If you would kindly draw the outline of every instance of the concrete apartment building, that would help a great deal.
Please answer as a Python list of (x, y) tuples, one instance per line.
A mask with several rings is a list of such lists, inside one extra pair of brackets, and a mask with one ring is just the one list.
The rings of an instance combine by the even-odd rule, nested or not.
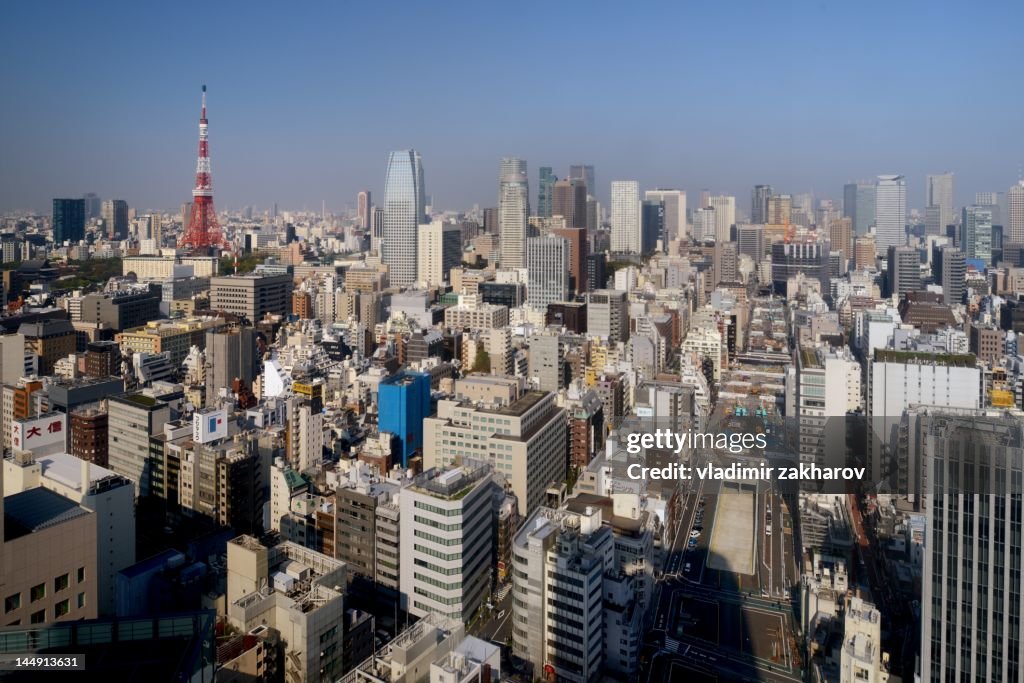
[(333, 683), (339, 679), (345, 667), (343, 656), (344, 589), (346, 585), (346, 564), (323, 554), (286, 541), (267, 547), (251, 536), (243, 535), (229, 541), (227, 549), (227, 613), (230, 624), (246, 633), (262, 625), (277, 630), (285, 644), (285, 681)]
[(567, 422), (564, 411), (555, 404), (555, 394), (530, 390), (511, 403), (475, 402), (459, 398), (458, 382), (456, 388), (457, 400), (438, 401), (437, 415), (424, 420), (424, 469), (442, 467), (455, 463), (459, 457), (486, 460), (493, 466), (495, 473), (504, 477), (510, 490), (517, 497), (519, 514), (524, 516), (537, 506), (543, 504), (548, 487), (563, 483), (566, 473)]
[(402, 490), (399, 502), (401, 511), (400, 528), (404, 547), (400, 559), (401, 604), (410, 614), (420, 617), (434, 612), (467, 624), (486, 598), (491, 584), (493, 479), (490, 466), (485, 462), (466, 459), (459, 465), (430, 469), (415, 478), (412, 484)]
[(212, 277), (210, 281), (210, 306), (212, 310), (233, 314), (247, 319), (254, 324), (269, 314), (285, 316), (290, 310), (291, 295), (293, 287), (293, 278), (289, 275), (269, 275), (250, 274), (230, 276)]
[(117, 573), (135, 562), (135, 528), (134, 487), (131, 481), (106, 468), (94, 465), (67, 454), (55, 454), (33, 458), (29, 453), (19, 452), (3, 462), (3, 495), (13, 495), (39, 487), (58, 494), (92, 512), (90, 519), (94, 522), (96, 549), (95, 579), (96, 599), (94, 607), (99, 615), (113, 615), (115, 608), (115, 587)]

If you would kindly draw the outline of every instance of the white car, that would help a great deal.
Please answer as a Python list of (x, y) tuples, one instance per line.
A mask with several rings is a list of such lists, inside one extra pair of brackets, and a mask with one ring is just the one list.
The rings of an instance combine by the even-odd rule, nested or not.
[(771, 526), (767, 526), (766, 529), (766, 534), (767, 536), (771, 536), (772, 535), (772, 531)]
[(690, 537), (691, 539), (695, 539), (699, 538), (700, 534), (700, 532), (696, 530), (692, 530), (690, 533)]
[(684, 567), (684, 571), (685, 573), (689, 573), (691, 569), (691, 563), (687, 562)]

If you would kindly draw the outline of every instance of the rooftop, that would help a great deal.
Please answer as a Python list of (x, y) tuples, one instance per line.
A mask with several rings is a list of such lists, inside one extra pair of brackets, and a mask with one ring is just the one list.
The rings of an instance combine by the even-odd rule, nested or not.
[(921, 364), (930, 363), (943, 366), (971, 368), (976, 367), (976, 357), (972, 354), (940, 354), (923, 352), (899, 351), (888, 349), (876, 349), (874, 361), (879, 362), (902, 363), (917, 363)]
[(4, 498), (4, 538), (6, 542), (46, 529), (91, 513), (73, 501), (45, 488), (38, 487)]
[(528, 391), (522, 397), (508, 405), (495, 409), (485, 409), (480, 412), (491, 413), (501, 415), (508, 415), (517, 417), (521, 417), (538, 404), (542, 400), (549, 395), (549, 392), (537, 391)]

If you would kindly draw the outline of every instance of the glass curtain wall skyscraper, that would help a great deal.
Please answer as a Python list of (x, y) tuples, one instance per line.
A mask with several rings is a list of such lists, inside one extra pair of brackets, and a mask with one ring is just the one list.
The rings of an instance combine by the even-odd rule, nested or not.
[(852, 219), (855, 236), (862, 236), (868, 234), (875, 218), (875, 183), (857, 182), (844, 185), (843, 216)]
[(537, 210), (537, 215), (541, 217), (548, 218), (552, 217), (553, 199), (553, 188), (557, 178), (553, 173), (552, 167), (540, 167), (539, 172), (538, 205)]
[(381, 252), (383, 262), (388, 266), (390, 284), (394, 286), (409, 286), (417, 279), (417, 227), (425, 216), (425, 208), (421, 203), (425, 197), (422, 186), (422, 165), (420, 155), (413, 150), (391, 152), (389, 157), (384, 194), (384, 209)]

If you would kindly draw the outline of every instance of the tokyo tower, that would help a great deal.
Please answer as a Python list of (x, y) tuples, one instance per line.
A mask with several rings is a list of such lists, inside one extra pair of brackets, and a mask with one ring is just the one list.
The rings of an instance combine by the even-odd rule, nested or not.
[(189, 222), (178, 244), (179, 248), (188, 249), (194, 254), (209, 254), (214, 247), (225, 249), (229, 247), (220, 227), (213, 204), (212, 181), (208, 142), (208, 122), (206, 112), (206, 85), (202, 85), (201, 113), (199, 127), (199, 143), (195, 185), (193, 191), (193, 203)]

